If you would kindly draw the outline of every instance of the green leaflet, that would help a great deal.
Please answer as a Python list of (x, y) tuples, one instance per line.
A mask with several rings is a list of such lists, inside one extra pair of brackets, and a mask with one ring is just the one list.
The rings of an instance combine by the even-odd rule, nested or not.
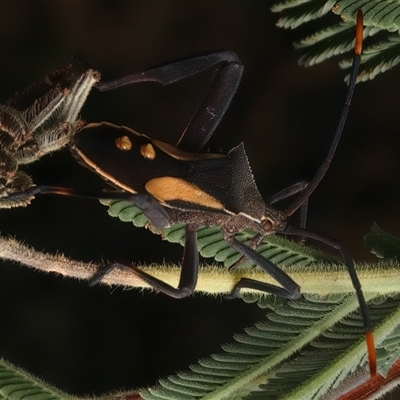
[[(357, 310), (358, 302), (354, 295), (345, 293), (322, 297), (307, 295), (296, 301), (288, 301), (268, 296), (268, 309), (264, 320), (234, 336), (234, 342), (222, 346), (222, 352), (200, 360), (186, 371), (161, 379), (157, 385), (140, 391), (141, 398), (148, 400), (232, 399), (304, 399), (337, 398), (337, 393), (346, 392), (353, 383), (347, 379), (353, 375), (365, 382), (368, 376), (364, 335), (361, 319)], [(379, 373), (385, 375), (400, 353), (400, 296), (386, 297), (368, 294), (367, 298), (375, 331)], [(60, 393), (11, 365), (0, 362), (0, 398), (12, 400), (21, 399), (46, 400), (71, 399), (75, 397)], [(105, 395), (100, 399), (138, 398), (136, 390)], [(255, 295), (247, 295), (249, 301), (255, 301)]]
[(353, 27), (347, 24), (339, 23), (340, 24), (333, 25), (304, 38), (294, 43), (295, 48), (299, 49), (310, 48), (299, 60), (299, 64), (307, 67), (312, 66), (334, 56), (342, 54), (345, 52), (350, 50), (352, 45), (352, 38), (349, 32), (353, 32)]
[(378, 258), (387, 259), (398, 259), (400, 255), (400, 239), (387, 233), (380, 228), (376, 223), (373, 223), (368, 233), (364, 237), (365, 242), (366, 246), (370, 249), (371, 253), (375, 254)]
[[(365, 40), (358, 81), (364, 81), (375, 78), (375, 76), (392, 68), (400, 62), (400, 37), (398, 33), (400, 26), (400, 4), (395, 0), (342, 0), (338, 2), (328, 0), (288, 1), (277, 1), (270, 9), (280, 15), (276, 26), (293, 29), (305, 23), (313, 22), (316, 27), (315, 32), (295, 42), (293, 46), (304, 51), (298, 63), (307, 67), (321, 62), (334, 56), (344, 54), (351, 50), (354, 39), (354, 31), (355, 17), (359, 9), (363, 10), (364, 20), (364, 38), (372, 37), (379, 33), (379, 39)], [(349, 57), (339, 63), (341, 68), (348, 68), (350, 64)], [(331, 8), (335, 14), (340, 15), (342, 20), (332, 18)]]
[(333, 9), (334, 13), (340, 15), (344, 21), (355, 21), (355, 16), (360, 8), (363, 12), (364, 16), (364, 25), (386, 30), (390, 32), (397, 31), (400, 27), (400, 4), (395, 0), (381, 0), (377, 1), (365, 0), (341, 0), (336, 3)]
[(327, 14), (335, 3), (335, 0), (301, 0), (289, 1), (285, 0), (277, 2), (271, 7), (271, 11), (278, 12), (282, 15), (277, 22), (277, 26), (285, 29), (289, 28), (294, 29), (302, 24), (318, 18)]
[[(216, 354), (191, 366), (189, 371), (181, 372), (161, 380), (157, 386), (142, 390), (141, 395), (145, 400), (169, 399), (317, 399), (327, 394), (333, 385), (347, 387), (343, 380), (357, 369), (361, 362), (364, 380), (369, 376), (366, 368), (364, 334), (361, 319), (357, 311), (358, 303), (353, 295), (344, 294), (320, 298), (316, 296), (304, 296), (298, 301), (287, 301), (275, 299), (269, 303), (269, 310), (264, 321), (260, 322), (234, 337), (235, 342), (223, 346), (224, 353)], [(382, 303), (382, 297), (372, 297), (370, 304), (371, 317), (374, 326), (379, 326), (375, 333), (378, 355), (378, 366), (380, 373), (385, 374), (392, 364), (398, 357), (400, 342), (399, 312), (400, 298), (387, 298)]]
[[(321, 252), (308, 246), (303, 246), (276, 235), (266, 236), (259, 246), (257, 250), (266, 258), (270, 260), (277, 265), (294, 266), (307, 266), (317, 261), (331, 259), (333, 258)], [(222, 262), (228, 268), (242, 257), (224, 240), (219, 227), (203, 227), (198, 229), (198, 248), (201, 255), (206, 258), (213, 258), (217, 261)], [(109, 207), (108, 213), (112, 216), (120, 218), (123, 222), (131, 222), (138, 227), (142, 227), (147, 224), (147, 220), (140, 210), (131, 203), (127, 201), (121, 201), (117, 200), (109, 201), (106, 200), (101, 202)], [(161, 235), (163, 239), (173, 243), (178, 243), (184, 246), (185, 234), (185, 230), (184, 225), (178, 224), (162, 230), (157, 230), (148, 223), (148, 228), (153, 232)], [(251, 240), (254, 235), (252, 231), (244, 230), (235, 236), (238, 240), (242, 242)], [(242, 264), (243, 267), (253, 267), (252, 263), (247, 261)]]
[(20, 400), (24, 399), (35, 400), (60, 400), (70, 398), (70, 397), (52, 388), (14, 366), (3, 360), (0, 360), (0, 399)]

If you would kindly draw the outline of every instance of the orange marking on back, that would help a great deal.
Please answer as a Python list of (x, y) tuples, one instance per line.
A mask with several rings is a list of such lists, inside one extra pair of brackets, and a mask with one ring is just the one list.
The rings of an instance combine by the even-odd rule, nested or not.
[(183, 201), (199, 205), (210, 208), (219, 209), (224, 209), (223, 204), (213, 197), (200, 189), (198, 187), (179, 178), (171, 177), (162, 177), (160, 178), (155, 178), (148, 181), (145, 186), (146, 190), (150, 193), (157, 199), (162, 202), (166, 202), (174, 200)]

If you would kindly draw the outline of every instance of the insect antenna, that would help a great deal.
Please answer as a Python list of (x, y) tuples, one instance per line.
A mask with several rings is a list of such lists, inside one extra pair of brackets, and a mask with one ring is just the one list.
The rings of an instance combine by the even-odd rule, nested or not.
[[(345, 126), (357, 79), (362, 50), (363, 32), (363, 17), (360, 9), (357, 14), (356, 33), (353, 62), (346, 96), (345, 103), (340, 116), (339, 123), (337, 128), (330, 148), (324, 161), (311, 181), (299, 195), (291, 205), (284, 210), (285, 213), (288, 217), (295, 213), (305, 203), (324, 177), (329, 168)], [(372, 326), (368, 309), (354, 265), (353, 261), (345, 249), (339, 242), (327, 237), (316, 234), (305, 229), (292, 226), (288, 226), (285, 231), (285, 234), (293, 235), (316, 240), (338, 250), (341, 254), (348, 271), (359, 302), (362, 319), (365, 333), (371, 377), (376, 374), (376, 354), (372, 330)]]
[(325, 159), (315, 175), (304, 190), (303, 190), (291, 205), (284, 210), (285, 214), (289, 217), (297, 211), (310, 196), (318, 186), (324, 177), (328, 170), (337, 148), (339, 142), (342, 135), (349, 111), (356, 83), (360, 62), (362, 50), (363, 26), (363, 18), (361, 10), (359, 10), (357, 15), (356, 36), (352, 66), (345, 102), (340, 116), (339, 123), (334, 136), (331, 146)]

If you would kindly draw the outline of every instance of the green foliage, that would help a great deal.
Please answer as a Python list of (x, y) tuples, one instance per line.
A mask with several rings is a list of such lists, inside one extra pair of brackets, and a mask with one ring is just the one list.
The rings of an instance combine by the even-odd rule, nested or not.
[[(365, 381), (369, 377), (363, 328), (358, 309), (358, 301), (351, 292), (326, 296), (304, 295), (300, 300), (289, 301), (264, 295), (262, 303), (266, 310), (265, 319), (235, 335), (232, 342), (222, 346), (222, 352), (200, 360), (187, 370), (159, 380), (158, 385), (138, 391), (130, 391), (106, 395), (100, 398), (104, 400), (138, 398), (149, 400), (209, 399), (304, 399), (337, 398), (339, 393), (345, 393), (355, 384)], [(374, 332), (378, 358), (378, 372), (384, 376), (400, 355), (400, 299), (398, 295), (382, 296), (376, 293), (366, 293), (373, 324), (376, 328)], [(49, 400), (78, 398), (61, 393), (4, 361), (0, 365), (0, 398), (9, 400), (28, 399)], [(245, 300), (249, 302), (260, 301), (260, 296), (247, 295)]]
[(25, 399), (36, 400), (57, 400), (68, 399), (71, 397), (50, 387), (39, 380), (31, 376), (27, 373), (12, 365), (4, 360), (0, 360), (0, 399), (19, 400)]
[[(266, 236), (260, 244), (257, 249), (262, 255), (277, 265), (294, 266), (307, 266), (317, 261), (332, 258), (318, 250), (313, 248), (303, 246), (296, 243), (280, 237), (273, 235), (271, 236)], [(165, 229), (158, 230), (149, 224), (146, 218), (137, 207), (131, 203), (126, 201), (114, 200), (112, 201), (106, 200), (101, 203), (109, 207), (108, 212), (111, 217), (118, 217), (121, 221), (133, 223), (136, 227), (142, 227), (146, 226), (154, 233), (161, 235), (163, 239), (173, 243), (178, 243), (184, 246), (185, 234), (185, 227), (181, 224), (177, 224)], [(223, 238), (220, 228), (216, 227), (203, 227), (198, 230), (198, 248), (201, 255), (206, 258), (213, 258), (219, 262), (223, 262), (226, 267), (230, 267), (241, 258), (240, 254), (235, 251)], [(254, 232), (244, 230), (235, 236), (240, 242), (249, 241), (255, 236)], [(241, 267), (255, 267), (250, 261), (241, 262)]]
[(364, 237), (366, 246), (370, 249), (371, 253), (375, 254), (378, 258), (387, 259), (399, 259), (400, 253), (400, 239), (384, 231), (374, 222), (371, 227), (369, 232)]
[[(310, 22), (312, 33), (294, 43), (295, 48), (300, 49), (303, 53), (298, 63), (307, 67), (321, 62), (334, 56), (346, 54), (340, 63), (341, 68), (347, 68), (351, 65), (348, 60), (351, 56), (350, 52), (354, 38), (354, 27), (356, 14), (359, 9), (363, 10), (365, 28), (364, 33), (365, 40), (358, 81), (364, 81), (375, 78), (375, 76), (392, 68), (400, 62), (400, 37), (398, 32), (400, 27), (400, 4), (395, 0), (344, 0), (337, 2), (329, 0), (283, 0), (275, 3), (271, 9), (272, 11), (281, 14), (276, 26), (293, 29)], [(331, 10), (342, 18), (342, 21), (332, 15)]]
[[(328, 296), (305, 294), (297, 301), (288, 301), (271, 296), (246, 294), (243, 299), (248, 302), (256, 302), (268, 311), (264, 320), (234, 336), (234, 342), (222, 346), (223, 353), (213, 355), (191, 366), (189, 370), (160, 380), (157, 386), (145, 389), (140, 392), (144, 399), (279, 399), (320, 398), (330, 393), (334, 385), (344, 391), (348, 390), (346, 379), (357, 371), (366, 380), (368, 376), (364, 332), (358, 308), (358, 302), (353, 293), (336, 293)], [(369, 303), (373, 326), (380, 326), (375, 337), (377, 347), (379, 372), (384, 375), (399, 355), (396, 346), (400, 340), (398, 323), (400, 299), (391, 297), (364, 290)], [(264, 239), (259, 248), (262, 255), (279, 265), (305, 268), (318, 260), (327, 262), (327, 256), (312, 249), (273, 235)], [(112, 216), (141, 227), (146, 226), (166, 240), (183, 244), (185, 234), (183, 224), (159, 231), (155, 230), (136, 207), (126, 201), (103, 201), (109, 208), (108, 212)], [(199, 251), (205, 257), (212, 257), (229, 267), (241, 257), (224, 240), (218, 227), (199, 229)], [(320, 268), (318, 273), (321, 291), (330, 283), (323, 274), (328, 271)], [(254, 234), (244, 231), (237, 236), (240, 241), (250, 241)], [(372, 268), (368, 273), (373, 275), (378, 272)], [(373, 237), (370, 242), (377, 243)]]
[[(272, 252), (265, 254), (283, 265), (290, 264), (294, 278), (297, 270), (309, 276), (298, 280), (305, 292), (299, 300), (289, 301), (272, 296), (256, 294), (244, 294), (244, 301), (251, 303), (255, 302), (266, 311), (264, 319), (234, 336), (232, 342), (222, 346), (222, 352), (200, 360), (186, 371), (178, 372), (172, 376), (161, 378), (156, 386), (142, 389), (139, 396), (137, 390), (121, 393), (112, 393), (99, 398), (105, 400), (116, 400), (132, 398), (155, 399), (304, 399), (337, 398), (339, 393), (346, 393), (354, 383), (359, 384), (368, 379), (369, 375), (363, 326), (358, 308), (358, 302), (344, 267), (340, 268), (348, 285), (344, 289), (338, 284), (339, 276), (332, 277), (331, 272), (338, 267), (329, 260), (313, 262), (318, 259), (318, 253), (312, 249), (272, 236), (267, 243), (262, 243)], [(400, 301), (396, 282), (397, 270), (389, 272), (393, 264), (357, 266), (371, 315), (378, 358), (378, 372), (384, 376), (399, 357), (400, 333)], [(6, 364), (0, 374), (0, 394), (5, 399), (33, 398), (42, 399), (68, 399), (72, 397), (59, 393), (38, 380), (32, 378), (18, 369)], [(211, 229), (200, 232), (201, 250), (217, 255), (225, 250), (221, 248), (222, 237)], [(138, 218), (145, 224), (143, 217), (129, 203), (113, 202), (109, 211), (116, 216), (123, 216), (128, 221)], [(182, 226), (160, 232), (167, 240), (182, 242)], [(374, 231), (379, 234), (370, 238), (373, 247), (391, 238), (381, 231)], [(317, 281), (316, 290), (309, 291), (308, 284), (312, 281)], [(208, 269), (200, 268), (199, 281), (203, 278), (202, 273)], [(383, 276), (390, 283), (390, 287), (381, 282)], [(242, 239), (247, 240), (252, 235), (244, 233)], [(223, 259), (229, 265), (232, 255)], [(325, 295), (327, 288), (331, 290), (331, 294)], [(211, 250), (207, 250), (207, 240)]]
[[(364, 382), (368, 377), (365, 339), (357, 300), (352, 290), (328, 295), (304, 293), (300, 300), (290, 301), (264, 295), (245, 294), (244, 301), (255, 302), (266, 311), (265, 319), (233, 336), (232, 342), (222, 346), (222, 352), (200, 360), (186, 371), (161, 379), (158, 385), (141, 390), (140, 395), (145, 399), (316, 399), (326, 396), (337, 398), (337, 393), (348, 392), (352, 376)], [(399, 63), (400, 38), (397, 33), (400, 19), (400, 5), (396, 1), (346, 0), (338, 2), (335, 11), (344, 21), (339, 21), (330, 11), (336, 1), (318, 0), (283, 0), (276, 3), (271, 9), (281, 15), (277, 26), (293, 29), (305, 24), (316, 23), (315, 31), (294, 44), (304, 52), (300, 60), (301, 65), (311, 66), (333, 56), (344, 54), (351, 49), (354, 36), (354, 14), (362, 7), (365, 15), (365, 37), (374, 40), (367, 41), (362, 60), (360, 80), (370, 79)], [(398, 292), (381, 294), (377, 280), (386, 272), (379, 264), (366, 270), (367, 277), (376, 284), (364, 291), (370, 309), (378, 357), (378, 370), (384, 376), (400, 355), (400, 300)], [(322, 293), (327, 286), (335, 286), (326, 277), (332, 262), (330, 257), (308, 246), (304, 246), (273, 235), (263, 239), (258, 249), (263, 256), (280, 266), (292, 267), (304, 270), (318, 262), (318, 287)], [(0, 399), (37, 399), (50, 400), (73, 398), (52, 388), (10, 364), (0, 362)], [(110, 215), (140, 227), (147, 227), (168, 241), (183, 244), (185, 227), (178, 225), (159, 231), (150, 226), (142, 213), (129, 202), (115, 201), (107, 203)], [(200, 254), (223, 263), (225, 268), (231, 267), (241, 257), (225, 242), (219, 229), (211, 227), (199, 229), (198, 242)], [(382, 231), (375, 225), (366, 237), (366, 243), (379, 258), (396, 259), (400, 248), (400, 240)], [(105, 395), (103, 399), (140, 398), (136, 391)], [(239, 241), (250, 241), (255, 233), (244, 231), (236, 235)], [(253, 267), (249, 261), (240, 265), (249, 269)], [(340, 65), (348, 67), (345, 59)]]
[[(188, 370), (160, 380), (158, 385), (141, 391), (142, 397), (147, 400), (169, 399), (316, 399), (329, 394), (333, 385), (344, 390), (348, 389), (345, 378), (362, 368), (364, 381), (368, 377), (362, 321), (357, 310), (358, 302), (352, 294), (339, 294), (327, 297), (311, 296), (303, 296), (299, 301), (288, 301), (269, 298), (268, 312), (264, 320), (234, 336), (235, 342), (222, 346), (224, 352), (199, 361)], [(400, 298), (391, 299), (372, 294), (370, 302), (370, 311), (373, 324), (379, 327), (375, 334), (378, 356), (378, 367), (381, 374), (385, 375), (392, 364), (399, 357), (400, 331), (398, 324)]]

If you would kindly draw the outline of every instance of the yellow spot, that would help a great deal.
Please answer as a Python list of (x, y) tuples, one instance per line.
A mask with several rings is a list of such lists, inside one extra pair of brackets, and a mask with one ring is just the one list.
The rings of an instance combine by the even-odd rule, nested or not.
[(162, 177), (160, 178), (155, 178), (148, 181), (145, 186), (146, 190), (154, 196), (158, 200), (162, 202), (166, 202), (174, 200), (187, 202), (209, 208), (218, 209), (224, 209), (223, 204), (213, 197), (203, 191), (196, 186), (183, 180), (183, 179), (171, 177)]
[(155, 150), (151, 143), (147, 143), (147, 144), (141, 146), (140, 148), (140, 152), (143, 157), (148, 159), (152, 160), (155, 158), (156, 154)]
[(120, 136), (115, 139), (115, 144), (117, 148), (124, 151), (128, 151), (131, 150), (132, 147), (132, 143), (128, 136)]

